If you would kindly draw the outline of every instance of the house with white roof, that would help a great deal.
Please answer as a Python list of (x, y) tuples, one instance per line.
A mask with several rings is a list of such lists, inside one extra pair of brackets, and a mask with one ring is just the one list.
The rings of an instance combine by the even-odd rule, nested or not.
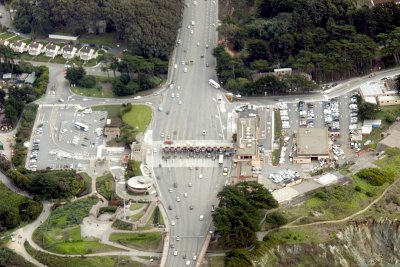
[(33, 56), (37, 56), (42, 52), (43, 44), (36, 42), (32, 42), (32, 43), (28, 45), (28, 54)]
[(64, 45), (63, 52), (63, 58), (68, 59), (68, 60), (74, 58), (77, 50), (78, 49), (71, 45), (66, 45), (65, 47)]
[(11, 44), (10, 43), (10, 48), (14, 50), (13, 51), (18, 53), (22, 53), (26, 51), (26, 46), (27, 46), (25, 42), (21, 41), (17, 41), (15, 42)]
[(48, 57), (54, 58), (55, 57), (58, 55), (60, 48), (60, 46), (52, 43), (50, 43), (46, 46), (45, 51), (45, 55)]
[(79, 54), (81, 60), (88, 61), (94, 58), (95, 58), (94, 49), (91, 48), (87, 46), (85, 46), (80, 49)]

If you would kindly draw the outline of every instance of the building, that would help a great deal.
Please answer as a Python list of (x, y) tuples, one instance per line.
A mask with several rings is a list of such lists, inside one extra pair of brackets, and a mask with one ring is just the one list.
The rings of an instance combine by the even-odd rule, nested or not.
[(69, 60), (75, 57), (75, 54), (77, 50), (78, 49), (71, 45), (66, 45), (65, 47), (64, 45), (62, 52), (63, 58), (67, 59), (68, 60)]
[(52, 43), (51, 43), (47, 45), (45, 49), (45, 55), (48, 57), (55, 58), (58, 54), (60, 50), (60, 46)]
[(42, 52), (43, 44), (36, 42), (32, 42), (32, 43), (28, 45), (28, 54), (33, 56), (37, 56)]
[(400, 4), (400, 0), (371, 0), (372, 7), (373, 6), (377, 5), (379, 4), (391, 2), (395, 2), (396, 4)]
[(292, 68), (281, 68), (277, 69), (274, 69), (274, 74), (279, 77), (286, 76), (290, 76), (292, 73)]
[(293, 163), (311, 163), (312, 160), (320, 160), (329, 159), (330, 154), (329, 151), (329, 134), (327, 128), (298, 128), (296, 135), (296, 144), (297, 148), (296, 150), (296, 154), (293, 159)]
[(17, 41), (13, 43), (10, 46), (10, 47), (14, 52), (18, 53), (22, 53), (26, 51), (26, 43), (22, 41)]
[(387, 147), (400, 148), (400, 141), (399, 143), (400, 137), (400, 124), (399, 122), (395, 122), (389, 129), (385, 138), (380, 141), (377, 146), (376, 151), (380, 152), (385, 150)]
[(85, 46), (80, 49), (79, 54), (81, 60), (88, 61), (94, 58), (95, 58), (94, 49), (91, 48), (87, 46)]
[(255, 108), (249, 108), (239, 113), (237, 120), (236, 148), (236, 153), (234, 156), (234, 161), (236, 165), (236, 173), (232, 172), (234, 177), (235, 177), (239, 180), (246, 178), (253, 178), (253, 166), (260, 166), (258, 143), (257, 135), (259, 124), (259, 120), (258, 113)]
[(0, 39), (0, 45), (7, 46), (9, 45), (9, 41), (4, 39)]
[(382, 105), (382, 106), (395, 105), (400, 103), (400, 98), (397, 94), (397, 90), (393, 89), (393, 79), (386, 79), (383, 84), (374, 82), (364, 84), (360, 86), (360, 92), (361, 96), (365, 102)]
[(137, 176), (130, 178), (127, 182), (127, 187), (129, 191), (134, 193), (143, 194), (145, 193), (153, 186), (153, 182), (152, 178), (144, 176)]

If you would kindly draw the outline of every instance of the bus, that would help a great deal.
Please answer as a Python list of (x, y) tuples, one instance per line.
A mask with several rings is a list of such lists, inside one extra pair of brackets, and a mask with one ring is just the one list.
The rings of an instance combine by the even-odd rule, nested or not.
[(219, 166), (222, 166), (223, 165), (223, 161), (224, 157), (221, 153), (219, 156)]
[(86, 125), (80, 122), (75, 122), (75, 127), (79, 129), (79, 130), (88, 131), (89, 127)]
[(211, 79), (209, 79), (209, 84), (215, 88), (218, 89), (220, 88), (220, 84), (215, 81)]

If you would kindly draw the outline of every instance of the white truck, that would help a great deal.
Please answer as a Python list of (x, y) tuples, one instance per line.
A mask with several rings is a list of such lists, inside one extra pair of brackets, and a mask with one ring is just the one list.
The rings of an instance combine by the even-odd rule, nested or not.
[(223, 158), (224, 158), (223, 154), (220, 154), (219, 157), (219, 166), (221, 167), (223, 164)]

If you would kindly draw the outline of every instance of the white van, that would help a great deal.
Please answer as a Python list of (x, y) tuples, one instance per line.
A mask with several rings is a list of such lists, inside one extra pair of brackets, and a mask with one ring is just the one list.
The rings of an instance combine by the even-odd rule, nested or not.
[(199, 219), (201, 222), (204, 218), (204, 216), (202, 215), (200, 215)]

